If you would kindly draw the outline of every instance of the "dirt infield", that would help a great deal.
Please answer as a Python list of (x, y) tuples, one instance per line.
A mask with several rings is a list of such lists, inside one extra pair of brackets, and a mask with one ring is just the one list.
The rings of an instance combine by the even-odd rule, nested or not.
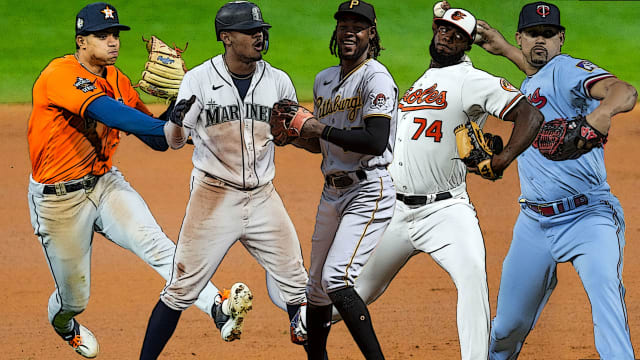
[[(33, 235), (26, 198), (30, 167), (27, 148), (26, 131), (30, 105), (0, 105), (0, 168), (3, 176), (0, 195), (0, 284), (0, 359), (80, 359), (54, 332), (47, 321), (47, 301), (54, 285), (37, 238)], [(387, 359), (457, 359), (459, 354), (455, 316), (456, 290), (449, 277), (427, 256), (422, 254), (413, 258), (396, 278), (383, 296), (369, 308)], [(255, 293), (254, 309), (247, 318), (242, 340), (227, 344), (222, 341), (211, 319), (195, 308), (187, 310), (161, 359), (305, 359), (303, 348), (289, 343), (287, 315), (272, 304), (265, 289), (264, 272), (240, 245), (235, 244), (212, 280), (220, 287), (228, 287), (235, 281), (245, 281)], [(97, 335), (101, 348), (99, 359), (134, 359), (138, 356), (149, 315), (164, 284), (163, 280), (139, 259), (97, 235), (94, 240), (91, 300), (86, 311), (77, 318)], [(633, 113), (623, 114), (615, 118), (606, 152), (609, 183), (623, 205), (627, 225), (624, 274), (630, 328), (636, 351), (640, 355), (640, 263), (640, 246), (636, 242), (640, 237), (640, 197), (638, 193), (640, 170), (634, 167), (629, 155), (637, 153), (640, 111), (640, 104)], [(157, 220), (172, 239), (176, 239), (187, 202), (191, 152), (187, 149), (156, 153), (131, 136), (123, 140), (114, 162), (147, 202)], [(576, 273), (570, 265), (564, 264), (558, 268), (559, 283), (537, 326), (529, 336), (520, 359), (596, 359), (589, 302)], [(502, 261), (507, 251), (517, 213), (518, 180), (515, 163), (500, 181), (492, 183), (471, 175), (468, 179), (470, 196), (477, 209), (486, 244), (488, 277), (492, 315), (495, 311)], [(319, 169), (321, 157), (288, 147), (278, 149), (276, 185), (298, 231), (307, 267), (309, 263), (310, 242), (322, 181)], [(330, 359), (362, 359), (343, 322), (333, 326), (328, 345)], [(508, 136), (510, 125), (491, 120), (486, 129)]]

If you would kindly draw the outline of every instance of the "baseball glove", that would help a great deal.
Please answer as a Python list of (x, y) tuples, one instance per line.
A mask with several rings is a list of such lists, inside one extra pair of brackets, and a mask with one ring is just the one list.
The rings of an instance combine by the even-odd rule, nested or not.
[(466, 124), (459, 125), (454, 130), (458, 151), (460, 158), (470, 171), (490, 180), (496, 180), (502, 177), (502, 172), (498, 173), (494, 172), (491, 166), (491, 160), (494, 154), (500, 153), (503, 148), (503, 143), (500, 136), (482, 132), (477, 123), (471, 121)]
[(275, 144), (279, 146), (283, 146), (288, 144), (295, 139), (299, 137), (303, 126), (308, 119), (313, 118), (313, 114), (308, 110), (294, 101), (286, 99), (284, 99), (277, 102), (273, 105), (270, 118), (271, 132)]
[(585, 117), (581, 115), (570, 119), (555, 119), (544, 123), (539, 132), (532, 145), (539, 150), (542, 155), (551, 160), (556, 161), (575, 159), (590, 151), (595, 147), (602, 147), (607, 141), (607, 135), (604, 135), (594, 128), (587, 122)]
[(149, 54), (147, 62), (145, 64), (145, 69), (142, 73), (142, 77), (137, 86), (147, 93), (154, 96), (171, 100), (176, 98), (179, 90), (180, 84), (187, 70), (181, 55), (184, 51), (175, 46), (171, 47), (155, 36), (151, 36), (149, 40), (142, 38), (146, 44), (146, 48)]

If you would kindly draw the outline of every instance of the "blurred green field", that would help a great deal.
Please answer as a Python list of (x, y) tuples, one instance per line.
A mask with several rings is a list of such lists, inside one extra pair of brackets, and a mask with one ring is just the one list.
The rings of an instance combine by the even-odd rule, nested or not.
[[(39, 73), (51, 59), (74, 51), (74, 23), (76, 13), (88, 2), (65, 0), (58, 1), (30, 0), (0, 0), (0, 27), (5, 53), (0, 59), (0, 103), (31, 102), (31, 88)], [(115, 0), (110, 2), (118, 9), (121, 23), (131, 26), (132, 30), (121, 34), (122, 46), (117, 65), (136, 83), (147, 55), (140, 37), (153, 34), (170, 43), (175, 42), (179, 47), (189, 42), (188, 50), (184, 55), (188, 67), (192, 67), (221, 52), (223, 47), (215, 40), (213, 21), (216, 11), (226, 1), (192, 0), (181, 2), (162, 0)], [(586, 58), (640, 89), (640, 75), (638, 71), (640, 54), (640, 1), (595, 1), (557, 0), (567, 32), (563, 51), (575, 57)], [(332, 16), (340, 1), (303, 0), (256, 0), (262, 9), (265, 20), (273, 25), (270, 34), (271, 44), (266, 60), (289, 73), (297, 89), (301, 101), (311, 100), (314, 75), (320, 70), (337, 63), (337, 59), (329, 54), (328, 44), (335, 24)], [(402, 93), (424, 72), (429, 62), (427, 47), (432, 35), (430, 24), (434, 0), (370, 0), (376, 7), (379, 30), (384, 50), (379, 58), (391, 71)], [(531, 1), (489, 0), (451, 0), (454, 6), (466, 8), (501, 31), (512, 42), (520, 7)], [(475, 46), (470, 53), (475, 66), (502, 76), (519, 86), (524, 76), (508, 60), (490, 55)], [(144, 101), (158, 101), (144, 94)]]

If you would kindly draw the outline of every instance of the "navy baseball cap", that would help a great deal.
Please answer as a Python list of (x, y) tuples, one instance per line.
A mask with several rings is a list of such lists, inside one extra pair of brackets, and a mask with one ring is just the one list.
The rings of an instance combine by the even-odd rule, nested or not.
[(119, 23), (118, 13), (112, 5), (102, 2), (97, 2), (86, 6), (77, 14), (75, 23), (76, 35), (87, 35), (91, 33), (113, 28), (117, 28), (120, 30), (130, 30), (130, 27)]
[(218, 11), (215, 18), (215, 28), (218, 42), (221, 40), (220, 35), (221, 31), (234, 31), (249, 30), (259, 28), (268, 29), (272, 26), (264, 21), (262, 15), (260, 8), (255, 4), (248, 1), (233, 1), (222, 6)]
[(539, 25), (547, 25), (554, 26), (562, 30), (566, 29), (560, 24), (560, 11), (556, 5), (539, 1), (540, 2), (531, 3), (526, 5), (522, 8), (519, 16), (518, 29), (517, 31), (520, 32), (526, 28)]
[(339, 20), (343, 15), (350, 14), (354, 14), (363, 17), (373, 25), (377, 24), (376, 23), (376, 17), (374, 7), (370, 4), (363, 1), (357, 0), (352, 0), (343, 2), (339, 5), (338, 10), (334, 15), (335, 20)]

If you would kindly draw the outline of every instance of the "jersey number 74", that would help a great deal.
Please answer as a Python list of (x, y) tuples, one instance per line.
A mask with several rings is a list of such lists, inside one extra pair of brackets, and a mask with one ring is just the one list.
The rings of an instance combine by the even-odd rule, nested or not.
[(435, 142), (440, 142), (442, 135), (442, 120), (435, 120), (427, 127), (428, 120), (424, 118), (414, 118), (414, 123), (419, 124), (419, 126), (416, 132), (412, 137), (412, 140), (418, 140), (422, 133), (424, 132), (425, 137), (433, 137)]

